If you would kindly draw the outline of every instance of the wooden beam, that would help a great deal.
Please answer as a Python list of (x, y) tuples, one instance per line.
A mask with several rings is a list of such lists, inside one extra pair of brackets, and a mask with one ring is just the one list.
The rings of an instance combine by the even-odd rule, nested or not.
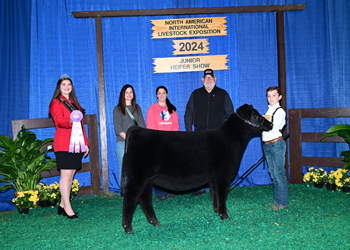
[[(325, 135), (325, 131), (324, 133), (301, 133), (301, 141), (304, 142), (320, 142), (321, 138)], [(341, 143), (345, 142), (343, 138), (338, 136), (333, 136), (331, 137), (327, 137), (322, 140), (322, 142), (336, 142)]]
[(345, 164), (345, 162), (341, 161), (345, 158), (335, 157), (302, 157), (302, 163), (301, 161), (302, 166), (308, 166), (327, 167), (336, 167), (340, 168), (344, 166)]
[[(60, 171), (57, 170), (57, 166), (48, 171), (43, 171), (41, 172), (41, 176), (45, 178), (50, 177), (56, 176), (60, 176)], [(91, 163), (89, 162), (85, 162), (83, 163), (82, 164), (82, 168), (77, 171), (77, 173), (90, 172), (91, 172)], [(97, 191), (96, 193), (98, 193)]]
[(100, 11), (77, 11), (72, 13), (75, 18), (85, 18), (120, 17), (143, 16), (151, 16), (174, 15), (180, 15), (203, 14), (216, 14), (239, 13), (246, 13), (269, 12), (294, 11), (300, 11), (305, 10), (306, 4), (294, 4), (290, 5), (276, 5), (254, 6), (245, 6), (223, 7), (192, 8), (182, 8), (160, 9), (152, 9), (130, 10), (122, 10)]
[[(281, 90), (282, 99), (281, 102), (281, 107), (285, 110), (287, 110), (287, 103), (286, 98), (287, 100), (286, 89), (286, 67), (285, 52), (284, 19), (284, 12), (280, 11), (279, 10), (276, 14), (277, 46), (277, 53), (278, 75), (278, 85)], [(285, 162), (285, 167), (286, 173), (288, 180), (288, 170), (289, 166), (288, 161), (288, 142), (286, 145)], [(285, 137), (287, 133), (287, 132), (286, 128), (283, 132), (283, 137)]]
[(301, 117), (315, 118), (326, 117), (349, 117), (350, 112), (350, 108), (314, 108), (312, 109), (300, 109), (301, 115)]
[(109, 188), (108, 165), (107, 141), (106, 119), (105, 96), (104, 70), (103, 53), (102, 25), (102, 18), (95, 18), (96, 38), (97, 53), (98, 77), (99, 104), (100, 122), (100, 128), (101, 146), (102, 168), (103, 190), (104, 194), (109, 194)]
[[(18, 120), (13, 120), (11, 121), (12, 125), (12, 128), (13, 138), (16, 138), (18, 133), (21, 129), (22, 125), (24, 125), (27, 130), (37, 128), (46, 128), (55, 127), (55, 125), (52, 119), (44, 118), (40, 118), (36, 119), (32, 119)], [(39, 125), (40, 123), (40, 127)]]

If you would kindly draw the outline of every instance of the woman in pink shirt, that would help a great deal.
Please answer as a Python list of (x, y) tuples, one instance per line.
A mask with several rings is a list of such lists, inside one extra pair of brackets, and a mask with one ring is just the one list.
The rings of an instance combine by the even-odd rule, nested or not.
[(178, 116), (176, 110), (176, 106), (172, 105), (168, 98), (167, 99), (168, 92), (167, 88), (163, 86), (159, 86), (156, 91), (156, 95), (158, 99), (158, 102), (149, 107), (147, 114), (147, 128), (151, 129), (167, 131), (178, 131), (179, 127)]
[[(165, 86), (159, 86), (156, 90), (156, 94), (158, 102), (149, 107), (147, 114), (147, 128), (150, 129), (168, 131), (178, 131), (179, 127), (178, 114), (177, 116), (176, 107), (167, 99), (168, 91)], [(154, 187), (154, 192), (156, 196), (159, 200), (163, 200), (167, 198), (173, 198), (174, 195)]]

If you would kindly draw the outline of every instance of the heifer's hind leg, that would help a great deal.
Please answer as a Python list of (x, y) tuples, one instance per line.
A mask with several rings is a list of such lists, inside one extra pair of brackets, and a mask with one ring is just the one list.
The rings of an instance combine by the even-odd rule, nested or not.
[(217, 212), (218, 212), (217, 197), (216, 187), (213, 184), (213, 182), (210, 182), (209, 185), (212, 198), (212, 202), (214, 211)]
[(140, 194), (142, 191), (140, 186), (136, 184), (137, 185), (132, 185), (129, 180), (126, 186), (123, 199), (123, 214), (122, 225), (126, 233), (130, 234), (133, 233), (132, 224), (132, 220)]
[(147, 185), (147, 186), (142, 193), (139, 201), (142, 209), (145, 214), (148, 221), (150, 223), (154, 226), (158, 226), (161, 225), (157, 218), (156, 217), (152, 203), (152, 194), (153, 184), (151, 183)]

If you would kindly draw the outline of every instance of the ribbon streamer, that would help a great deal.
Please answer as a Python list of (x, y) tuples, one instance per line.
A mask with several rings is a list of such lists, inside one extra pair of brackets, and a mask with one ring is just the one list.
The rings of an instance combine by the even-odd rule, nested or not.
[(70, 141), (69, 152), (74, 153), (72, 152), (78, 153), (80, 152), (80, 148), (81, 148), (81, 152), (86, 152), (86, 149), (84, 140), (82, 127), (80, 121), (82, 120), (83, 116), (82, 112), (78, 110), (76, 110), (71, 113), (70, 117), (73, 121)]

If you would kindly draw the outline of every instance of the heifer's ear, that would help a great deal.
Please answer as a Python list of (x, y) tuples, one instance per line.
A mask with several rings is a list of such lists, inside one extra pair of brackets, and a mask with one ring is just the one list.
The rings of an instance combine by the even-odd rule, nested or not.
[(241, 106), (236, 110), (238, 111), (239, 110), (243, 110), (248, 108), (250, 106), (247, 104), (245, 104)]
[(250, 114), (252, 109), (251, 105), (245, 104), (241, 106), (237, 109), (236, 114), (237, 112), (239, 116), (246, 119), (250, 118)]

